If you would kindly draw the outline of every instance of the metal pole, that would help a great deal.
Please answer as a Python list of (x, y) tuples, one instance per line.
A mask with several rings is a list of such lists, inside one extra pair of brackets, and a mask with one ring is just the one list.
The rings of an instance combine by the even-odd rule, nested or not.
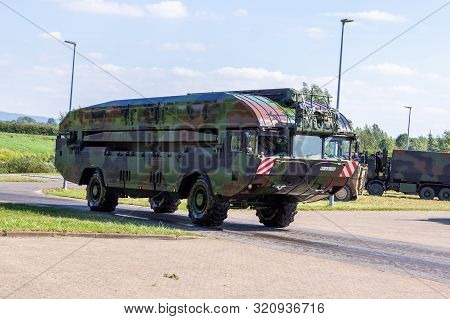
[[(342, 19), (341, 21), (342, 25), (341, 34), (340, 57), (339, 62), (338, 83), (336, 109), (339, 110), (340, 97), (341, 79), (342, 62), (343, 54), (344, 33), (344, 31), (345, 23), (349, 23), (354, 21), (350, 19)], [(329, 206), (332, 207), (334, 206), (334, 195), (333, 195), (329, 197)]]
[(342, 64), (343, 48), (344, 29), (345, 24), (345, 20), (341, 20), (342, 24), (341, 38), (340, 53), (339, 67), (338, 78), (337, 100), (336, 105), (336, 109), (339, 110), (340, 96), (341, 77)]
[[(72, 107), (73, 86), (74, 78), (74, 68), (75, 64), (76, 48), (76, 43), (71, 41), (64, 41), (67, 43), (73, 45), (73, 57), (71, 81), (70, 97), (69, 106), (69, 112), (71, 111)], [(67, 182), (64, 178), (63, 185), (63, 189), (66, 190), (67, 190)]]
[(410, 140), (410, 127), (411, 113), (412, 107), (405, 106), (405, 108), (409, 109), (408, 125), (407, 136), (407, 143), (406, 150), (409, 150)]

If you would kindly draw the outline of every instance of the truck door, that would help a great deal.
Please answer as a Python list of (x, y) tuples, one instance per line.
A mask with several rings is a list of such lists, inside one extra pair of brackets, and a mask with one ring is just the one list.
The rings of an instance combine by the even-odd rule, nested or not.
[(228, 130), (227, 164), (229, 173), (231, 176), (231, 181), (227, 191), (230, 196), (234, 195), (248, 185), (254, 174), (252, 170), (255, 160), (254, 156), (256, 140), (256, 131)]

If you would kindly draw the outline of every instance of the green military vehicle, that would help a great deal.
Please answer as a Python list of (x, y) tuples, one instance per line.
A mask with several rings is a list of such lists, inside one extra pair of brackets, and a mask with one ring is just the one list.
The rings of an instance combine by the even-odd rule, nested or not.
[(176, 211), (181, 199), (186, 199), (190, 218), (195, 225), (220, 225), (226, 217), (229, 208), (255, 208), (261, 224), (271, 227), (287, 227), (294, 219), (298, 202), (316, 201), (334, 194), (345, 185), (350, 177), (345, 168), (350, 159), (350, 151), (356, 137), (350, 122), (336, 110), (312, 101), (306, 101), (300, 92), (293, 89), (276, 89), (233, 92), (201, 93), (180, 96), (113, 101), (72, 111), (61, 121), (56, 142), (56, 167), (65, 179), (80, 185), (87, 185), (87, 202), (92, 211), (114, 212), (119, 197), (148, 197), (155, 213), (172, 213)]
[(437, 196), (440, 200), (450, 201), (450, 153), (427, 152), (421, 151), (399, 150), (394, 150), (391, 158), (388, 158), (386, 149), (383, 154), (379, 153), (371, 155), (367, 160), (368, 168), (368, 174), (366, 188), (370, 195), (382, 196), (386, 190), (392, 190), (408, 194), (418, 194), (422, 199), (431, 200)]

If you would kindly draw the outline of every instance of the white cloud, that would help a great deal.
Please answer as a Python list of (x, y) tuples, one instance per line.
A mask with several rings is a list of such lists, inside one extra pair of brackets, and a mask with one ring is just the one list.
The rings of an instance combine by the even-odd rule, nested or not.
[(403, 15), (394, 14), (385, 11), (373, 10), (368, 11), (350, 12), (333, 12), (325, 13), (326, 16), (336, 16), (345, 18), (345, 17), (358, 19), (365, 20), (381, 22), (403, 22), (407, 20)]
[(52, 88), (41, 86), (37, 86), (33, 88), (34, 90), (35, 91), (41, 93), (56, 93), (56, 90)]
[(67, 9), (72, 11), (90, 13), (97, 14), (120, 15), (137, 17), (144, 16), (145, 12), (143, 8), (136, 5), (129, 4), (104, 0), (67, 0), (62, 2), (62, 6)]
[(66, 76), (68, 73), (68, 69), (67, 69), (63, 67), (56, 67), (40, 66), (36, 66), (32, 68), (37, 73), (44, 75), (59, 76), (59, 77)]
[(150, 16), (167, 19), (180, 18), (184, 17), (188, 15), (187, 9), (181, 1), (164, 1), (142, 5), (120, 2), (121, 1), (98, 0), (61, 0), (60, 2), (63, 7), (71, 11), (95, 14), (116, 15), (135, 17), (139, 17)]
[(325, 37), (326, 35), (325, 31), (323, 29), (316, 27), (308, 27), (310, 28), (306, 28), (303, 30), (306, 35), (310, 38), (315, 39), (321, 39)]
[(165, 43), (160, 46), (160, 49), (168, 51), (180, 51), (185, 50), (189, 51), (198, 52), (206, 51), (206, 47), (203, 43), (189, 42), (173, 42), (171, 43)]
[(304, 77), (293, 75), (285, 74), (280, 71), (272, 71), (262, 68), (253, 68), (249, 67), (245, 68), (224, 67), (214, 71), (221, 76), (232, 78), (242, 79), (249, 80), (269, 80), (275, 82), (281, 82), (294, 84), (298, 87), (303, 80), (304, 82)]
[(407, 94), (415, 94), (424, 93), (424, 90), (417, 88), (413, 86), (407, 85), (397, 85), (399, 86), (394, 86), (393, 89), (394, 91)]
[(398, 64), (388, 63), (381, 63), (383, 64), (366, 65), (361, 67), (363, 70), (372, 71), (382, 74), (387, 75), (411, 75), (415, 73), (415, 71), (408, 67), (399, 65)]
[(118, 65), (112, 64), (101, 64), (100, 67), (101, 67), (105, 70), (111, 73), (117, 73), (125, 70), (127, 69), (123, 67)]
[(248, 10), (241, 8), (238, 9), (233, 12), (234, 17), (235, 16), (241, 17), (248, 16)]
[(86, 56), (92, 59), (99, 60), (104, 58), (104, 55), (102, 53), (96, 52), (90, 52), (86, 54)]
[(162, 1), (162, 2), (151, 4), (145, 6), (146, 10), (152, 15), (162, 18), (166, 18), (170, 19), (186, 17), (188, 15), (187, 10), (183, 3), (180, 1)]
[(63, 38), (62, 33), (57, 31), (53, 31), (53, 32), (46, 33), (42, 33), (38, 36), (44, 39), (53, 39), (55, 38), (61, 41), (63, 40)]
[(203, 74), (199, 71), (198, 71), (191, 69), (180, 67), (175, 67), (171, 69), (171, 72), (175, 75), (185, 77), (197, 77), (202, 75)]

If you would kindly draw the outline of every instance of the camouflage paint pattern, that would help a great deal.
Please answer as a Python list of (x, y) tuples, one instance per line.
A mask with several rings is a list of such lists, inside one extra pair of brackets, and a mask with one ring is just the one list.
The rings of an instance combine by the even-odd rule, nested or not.
[(268, 195), (293, 195), (300, 201), (315, 201), (329, 196), (347, 183), (348, 179), (339, 176), (345, 162), (339, 159), (306, 159), (287, 156), (277, 156), (269, 175), (255, 175), (264, 155), (258, 155), (256, 147), (251, 155), (245, 150), (233, 152), (230, 148), (231, 134), (247, 131), (259, 134), (263, 131), (272, 131), (290, 138), (298, 133), (319, 136), (342, 136), (354, 139), (355, 135), (349, 121), (334, 109), (299, 101), (299, 93), (291, 89), (264, 90), (280, 94), (283, 99), (265, 97), (256, 93), (233, 92), (203, 93), (169, 97), (114, 101), (75, 110), (69, 113), (60, 124), (60, 133), (56, 142), (56, 168), (69, 181), (80, 184), (86, 184), (85, 175), (91, 169), (100, 168), (107, 187), (119, 190), (121, 194), (139, 197), (146, 197), (159, 192), (179, 192), (181, 198), (186, 197), (185, 185), (191, 176), (208, 175), (214, 194), (233, 200), (249, 200), (255, 202)]

